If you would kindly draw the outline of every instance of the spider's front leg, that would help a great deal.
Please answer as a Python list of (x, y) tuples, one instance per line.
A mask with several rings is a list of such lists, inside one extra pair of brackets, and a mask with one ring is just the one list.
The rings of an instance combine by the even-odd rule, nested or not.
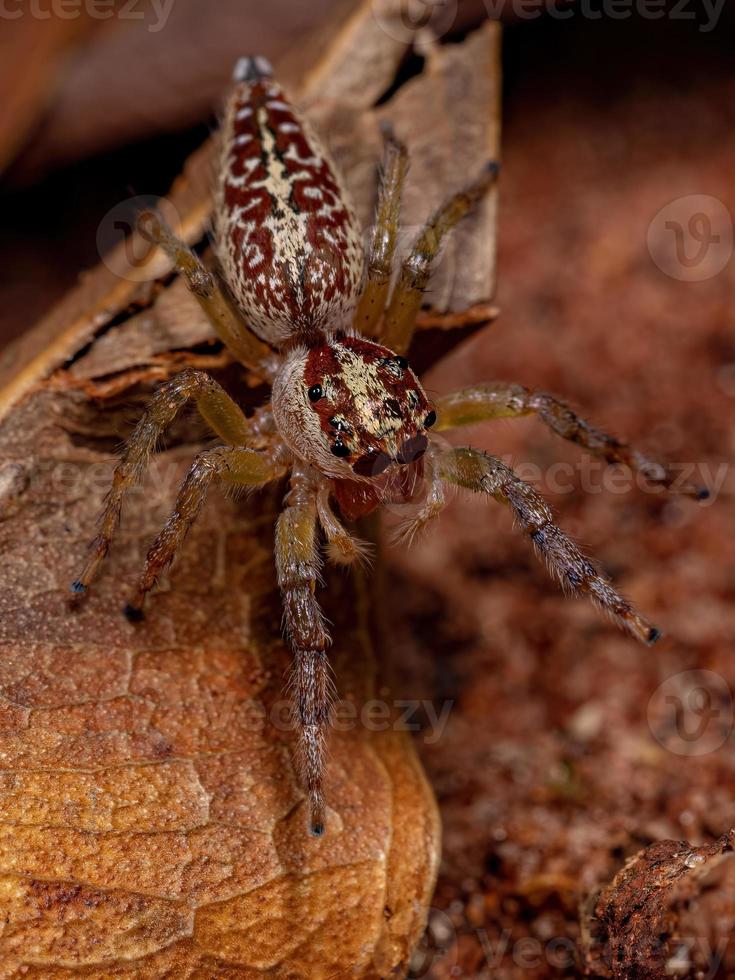
[(119, 523), (123, 499), (126, 492), (140, 480), (145, 470), (148, 458), (159, 438), (181, 409), (190, 399), (194, 400), (201, 415), (219, 437), (231, 445), (244, 445), (250, 440), (251, 426), (240, 408), (216, 381), (203, 372), (195, 370), (186, 370), (158, 389), (127, 443), (116, 467), (101, 517), (98, 535), (92, 543), (88, 560), (80, 576), (70, 587), (74, 593), (83, 593), (91, 583), (109, 550), (111, 541)]
[(301, 775), (308, 794), (310, 807), (310, 831), (315, 836), (321, 836), (325, 828), (325, 808), (323, 786), (325, 763), (325, 739), (330, 717), (331, 685), (326, 651), (329, 641), (322, 612), (315, 595), (320, 567), (316, 538), (317, 520), (316, 488), (303, 469), (297, 466), (293, 472), (285, 507), (276, 524), (275, 553), (278, 584), (282, 595), (286, 633), (292, 646), (294, 657), (293, 684), (299, 728), (299, 756)]
[(496, 181), (500, 166), (495, 162), (489, 162), (481, 177), (448, 199), (428, 221), (417, 238), (408, 256), (403, 260), (400, 273), (387, 310), (381, 339), (385, 346), (399, 354), (406, 353), (412, 338), (416, 319), (430, 276), (433, 263), (440, 251), (445, 237), (454, 226), (475, 207)]
[(675, 488), (676, 474), (664, 466), (649, 459), (643, 454), (611, 435), (589, 424), (564, 403), (547, 393), (534, 391), (520, 385), (501, 382), (494, 382), (469, 387), (439, 398), (435, 403), (437, 415), (436, 431), (443, 430), (493, 419), (518, 417), (535, 413), (546, 426), (566, 440), (574, 442), (611, 464), (622, 463), (645, 476), (651, 482), (701, 500), (708, 496), (707, 489), (687, 484)]
[(519, 479), (514, 472), (497, 458), (468, 448), (448, 450), (437, 458), (437, 465), (441, 478), (450, 483), (477, 492), (482, 492), (510, 506), (521, 527), (527, 533), (555, 576), (575, 594), (588, 596), (614, 618), (622, 628), (649, 645), (660, 637), (659, 631), (638, 614), (633, 607), (600, 576), (593, 565), (580, 551), (576, 544), (554, 524), (552, 512), (541, 496), (530, 486)]
[(209, 486), (216, 477), (231, 487), (260, 487), (285, 474), (285, 467), (278, 459), (278, 449), (269, 454), (245, 448), (223, 446), (201, 452), (194, 461), (179, 491), (174, 510), (148, 552), (143, 572), (134, 597), (124, 610), (130, 620), (139, 620), (142, 616), (143, 603), (147, 594), (156, 584), (160, 575), (172, 562), (188, 531), (198, 516), (204, 503)]

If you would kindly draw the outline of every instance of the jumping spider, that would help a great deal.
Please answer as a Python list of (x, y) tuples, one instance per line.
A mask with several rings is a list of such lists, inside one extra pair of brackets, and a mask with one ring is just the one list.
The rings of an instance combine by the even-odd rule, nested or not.
[[(137, 591), (126, 611), (131, 618), (141, 618), (144, 599), (176, 554), (203, 505), (208, 486), (216, 478), (231, 486), (259, 487), (288, 475), (289, 487), (275, 530), (275, 559), (288, 637), (293, 648), (301, 772), (310, 805), (310, 831), (317, 836), (325, 830), (324, 745), (329, 716), (328, 636), (316, 594), (320, 565), (318, 528), (323, 532), (329, 559), (346, 565), (362, 557), (362, 544), (342, 524), (332, 506), (349, 522), (388, 501), (410, 499), (420, 476), (428, 488), (417, 511), (403, 531), (408, 540), (444, 508), (444, 484), (454, 484), (507, 503), (551, 570), (571, 592), (590, 596), (625, 629), (649, 645), (659, 632), (604, 580), (576, 546), (554, 523), (547, 503), (498, 459), (470, 448), (442, 449), (427, 433), (485, 420), (536, 413), (552, 430), (612, 463), (623, 462), (670, 488), (672, 475), (623, 443), (586, 423), (554, 397), (504, 382), (477, 385), (430, 402), (405, 357), (432, 265), (448, 232), (494, 184), (498, 167), (490, 163), (476, 180), (446, 200), (421, 230), (391, 289), (402, 188), (408, 167), (406, 147), (387, 134), (374, 230), (366, 262), (359, 227), (336, 170), (312, 130), (291, 105), (264, 58), (243, 58), (237, 63), (224, 121), (215, 207), (215, 243), (227, 293), (193, 253), (158, 219), (147, 227), (147, 236), (164, 249), (211, 321), (219, 337), (242, 364), (272, 385), (272, 400), (248, 418), (216, 381), (198, 370), (187, 370), (159, 388), (120, 456), (88, 562), (71, 590), (84, 593), (106, 555), (119, 521), (123, 495), (140, 477), (161, 433), (190, 398), (224, 445), (199, 453), (178, 493), (175, 509), (149, 551)], [(682, 491), (700, 497), (702, 492), (687, 486)]]

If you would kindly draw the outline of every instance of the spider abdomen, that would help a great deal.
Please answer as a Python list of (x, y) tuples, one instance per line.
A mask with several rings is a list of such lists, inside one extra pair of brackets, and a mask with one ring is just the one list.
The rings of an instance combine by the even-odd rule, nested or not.
[(363, 249), (356, 219), (334, 166), (312, 130), (291, 105), (264, 59), (242, 58), (235, 71), (235, 84), (227, 105), (223, 130), (216, 221), (218, 252), (223, 271), (235, 299), (251, 327), (266, 340), (279, 346), (293, 336), (305, 339), (348, 326), (362, 283)]

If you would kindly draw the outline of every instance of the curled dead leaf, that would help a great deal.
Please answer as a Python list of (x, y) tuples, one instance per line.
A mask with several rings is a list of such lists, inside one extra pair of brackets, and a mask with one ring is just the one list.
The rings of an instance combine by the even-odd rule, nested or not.
[(704, 877), (725, 859), (732, 859), (735, 831), (731, 831), (714, 842), (698, 847), (690, 845), (687, 841), (660, 840), (634, 855), (600, 893), (590, 899), (582, 923), (587, 973), (596, 976), (650, 980), (672, 976), (694, 976), (700, 950), (693, 950), (692, 936), (683, 935), (680, 929), (683, 905), (701, 890)]

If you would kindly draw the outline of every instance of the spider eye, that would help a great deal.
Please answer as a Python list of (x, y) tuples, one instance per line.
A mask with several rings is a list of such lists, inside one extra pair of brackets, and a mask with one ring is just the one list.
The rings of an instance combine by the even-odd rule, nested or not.
[(346, 445), (338, 441), (333, 444), (331, 448), (331, 452), (336, 456), (342, 458), (346, 457), (350, 455), (350, 449)]
[(321, 386), (317, 384), (311, 386), (308, 390), (308, 396), (311, 402), (315, 402), (319, 400), (323, 395), (323, 391)]
[(431, 410), (427, 415), (424, 421), (424, 427), (428, 428), (432, 427), (435, 423), (437, 418), (435, 410)]
[(405, 370), (408, 368), (408, 363), (405, 357), (398, 355), (394, 358), (396, 363), (400, 369)]

